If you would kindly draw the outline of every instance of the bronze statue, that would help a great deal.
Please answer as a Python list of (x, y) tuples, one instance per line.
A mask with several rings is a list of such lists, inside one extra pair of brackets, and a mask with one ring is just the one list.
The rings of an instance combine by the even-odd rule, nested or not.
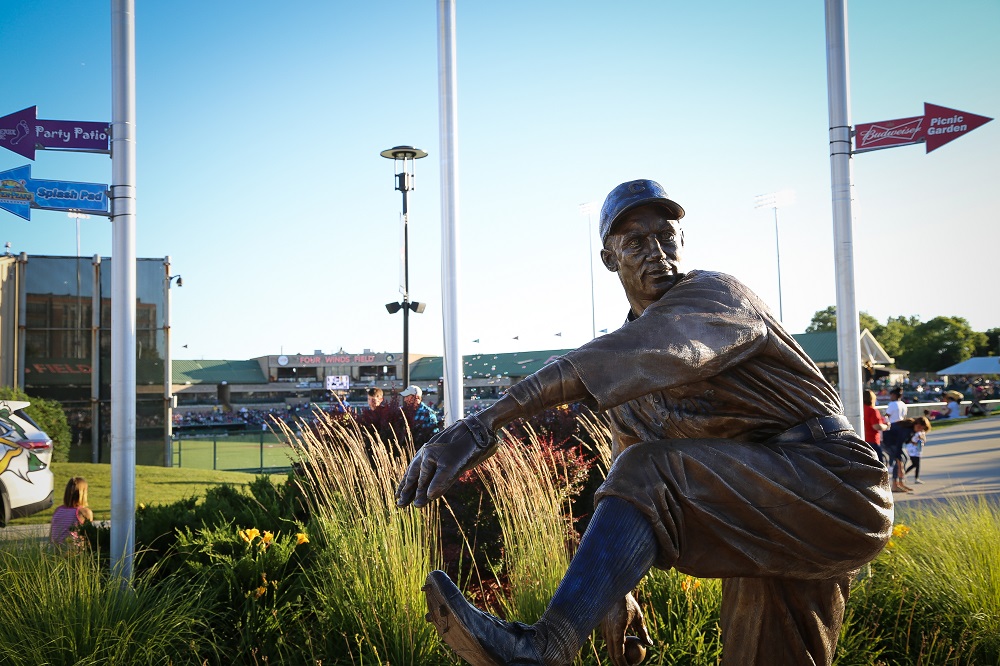
[(684, 210), (653, 180), (637, 180), (617, 186), (603, 204), (599, 228), (604, 266), (618, 274), (631, 307), (624, 326), (565, 355), (514, 386), (493, 406), (446, 429), (417, 452), (397, 490), (397, 506), (423, 506), (441, 496), (460, 475), (496, 451), (495, 431), (511, 421), (574, 400), (611, 413), (615, 462), (596, 495), (597, 507), (566, 574), (542, 618), (532, 626), (497, 619), (473, 607), (442, 571), (431, 572), (426, 583), (429, 616), (448, 645), (473, 666), (570, 664), (594, 628), (601, 624), (613, 664), (625, 666), (641, 659), (637, 636), (648, 643), (639, 608), (630, 593), (652, 566), (723, 580), (722, 625), (724, 665), (832, 664), (851, 582), (859, 568), (882, 550), (892, 526), (892, 502), (886, 470), (843, 415), (840, 398), (815, 365), (754, 293), (730, 275), (706, 271), (679, 272)]

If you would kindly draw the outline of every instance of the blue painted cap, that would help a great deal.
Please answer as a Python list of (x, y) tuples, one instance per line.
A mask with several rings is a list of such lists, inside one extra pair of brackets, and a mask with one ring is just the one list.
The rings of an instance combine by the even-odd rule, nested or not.
[(641, 205), (654, 204), (663, 205), (670, 213), (671, 219), (678, 220), (684, 217), (685, 211), (681, 206), (669, 198), (661, 185), (654, 181), (646, 179), (640, 179), (620, 184), (608, 195), (602, 207), (600, 216), (599, 231), (602, 243), (606, 241), (615, 224), (623, 214)]

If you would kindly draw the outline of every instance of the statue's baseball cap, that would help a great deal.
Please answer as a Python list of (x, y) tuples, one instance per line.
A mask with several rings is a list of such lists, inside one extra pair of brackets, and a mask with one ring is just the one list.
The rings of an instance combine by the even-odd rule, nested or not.
[(607, 196), (601, 210), (599, 229), (602, 244), (611, 232), (616, 222), (627, 212), (641, 205), (654, 204), (663, 205), (670, 213), (671, 219), (678, 220), (684, 217), (685, 211), (679, 204), (669, 198), (666, 192), (660, 184), (654, 181), (646, 179), (639, 179), (620, 184)]

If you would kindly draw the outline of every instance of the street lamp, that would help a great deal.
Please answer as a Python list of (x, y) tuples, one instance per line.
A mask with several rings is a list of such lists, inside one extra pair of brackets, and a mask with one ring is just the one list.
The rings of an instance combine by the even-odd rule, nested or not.
[(403, 257), (403, 279), (400, 290), (403, 296), (402, 302), (385, 304), (387, 311), (391, 314), (403, 310), (403, 389), (409, 385), (409, 312), (423, 313), (426, 303), (410, 302), (408, 275), (408, 194), (414, 187), (414, 161), (428, 156), (425, 151), (409, 146), (397, 146), (380, 152), (381, 156), (393, 160), (396, 184), (395, 190), (402, 192)]
[(593, 264), (594, 260), (592, 242), (593, 237), (592, 220), (592, 214), (600, 208), (598, 202), (589, 202), (579, 205), (579, 209), (580, 213), (586, 215), (588, 219), (588, 239), (589, 243), (588, 248), (588, 263), (590, 268), (590, 272), (592, 316), (592, 339), (596, 337), (596, 319), (594, 289), (594, 275)]
[(778, 220), (778, 211), (779, 207), (784, 207), (791, 204), (794, 200), (794, 192), (790, 190), (782, 190), (782, 191), (758, 195), (755, 198), (755, 208), (772, 208), (774, 216), (776, 245), (777, 269), (779, 308), (779, 321), (783, 322), (783, 313), (780, 260), (780, 246)]

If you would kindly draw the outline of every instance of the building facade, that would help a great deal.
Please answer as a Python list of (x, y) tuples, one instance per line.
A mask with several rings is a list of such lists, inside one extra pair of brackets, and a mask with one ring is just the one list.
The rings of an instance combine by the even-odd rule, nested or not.
[[(104, 258), (29, 256), (25, 253), (0, 257), (0, 384), (20, 387), (30, 395), (59, 401), (66, 411), (73, 436), (69, 459), (76, 461), (103, 462), (110, 461), (111, 305), (112, 260)], [(169, 258), (139, 259), (136, 268), (137, 289), (136, 328), (137, 353), (136, 458), (138, 464), (163, 465), (170, 421), (169, 379)]]

